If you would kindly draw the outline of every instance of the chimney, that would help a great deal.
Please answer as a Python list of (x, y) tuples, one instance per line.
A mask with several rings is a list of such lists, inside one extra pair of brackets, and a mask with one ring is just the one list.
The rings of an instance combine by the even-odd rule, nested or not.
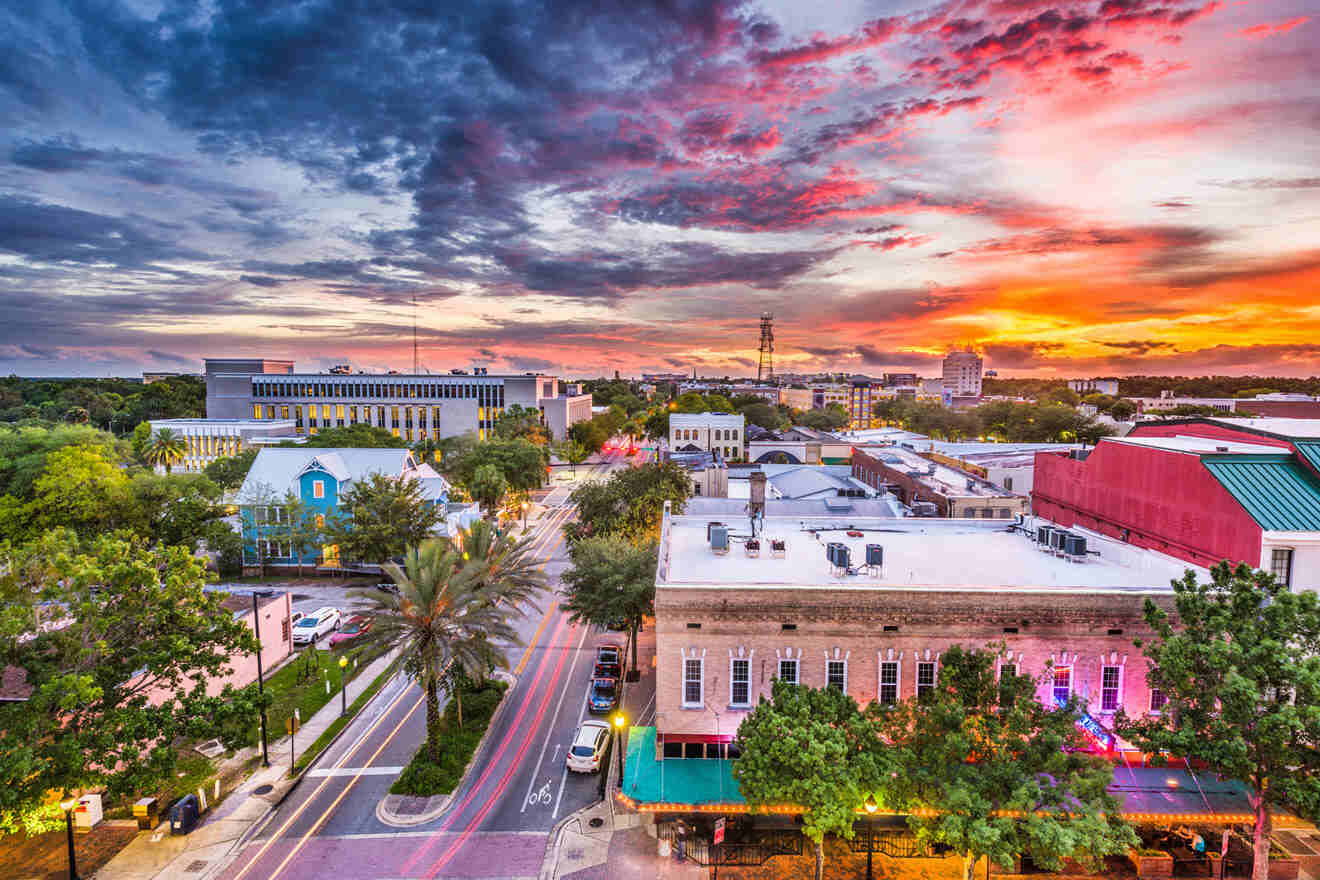
[(758, 470), (751, 473), (749, 479), (750, 483), (749, 510), (754, 517), (758, 514), (764, 517), (766, 498), (766, 487), (767, 477), (763, 471)]

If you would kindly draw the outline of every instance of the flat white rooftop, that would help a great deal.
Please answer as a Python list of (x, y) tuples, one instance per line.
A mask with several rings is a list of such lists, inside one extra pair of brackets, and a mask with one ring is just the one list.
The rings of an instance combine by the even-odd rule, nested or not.
[(1320, 419), (1284, 418), (1261, 418), (1209, 419), (1226, 427), (1238, 427), (1262, 431), (1289, 437), (1304, 438), (1320, 438)]
[(1170, 437), (1138, 436), (1103, 438), (1102, 443), (1117, 443), (1142, 446), (1176, 452), (1195, 454), (1276, 454), (1288, 451), (1282, 447), (1184, 435)]
[(922, 457), (913, 451), (899, 447), (864, 450), (870, 455), (896, 470), (906, 472), (919, 482), (946, 497), (1007, 497), (1013, 494), (975, 476), (963, 471)]
[[(726, 556), (713, 553), (707, 537), (707, 525), (717, 517), (680, 515), (665, 520), (657, 585), (663, 588), (729, 587), (743, 589), (947, 589), (962, 591), (1169, 593), (1171, 581), (1193, 566), (1153, 551), (1142, 550), (1075, 529), (1088, 540), (1087, 562), (1076, 562), (1044, 552), (1020, 530), (1010, 531), (1010, 523), (923, 519), (864, 518), (846, 515), (831, 517), (767, 517), (758, 536), (761, 546), (758, 558), (747, 558), (744, 543), (750, 532), (746, 517), (721, 518), (730, 527), (731, 545)], [(849, 547), (853, 569), (864, 565), (866, 544), (882, 545), (884, 562), (878, 573), (839, 574), (826, 557), (826, 544), (840, 541)], [(786, 558), (774, 558), (770, 540), (786, 540)]]

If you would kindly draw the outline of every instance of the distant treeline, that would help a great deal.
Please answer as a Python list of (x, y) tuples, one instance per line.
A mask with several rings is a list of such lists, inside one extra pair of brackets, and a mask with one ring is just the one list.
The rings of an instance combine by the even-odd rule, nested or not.
[(122, 379), (71, 378), (67, 379), (31, 379), (12, 376), (0, 380), (0, 422), (36, 421), (54, 423), (88, 424), (122, 436), (144, 421), (166, 418), (195, 418), (205, 416), (205, 383), (200, 377), (173, 377), (148, 384)]
[[(1320, 394), (1320, 377), (1298, 378), (1263, 376), (1134, 376), (1100, 378), (1119, 379), (1119, 397), (1159, 397), (1162, 391), (1168, 390), (1181, 397), (1249, 398), (1262, 393), (1287, 392), (1314, 395)], [(987, 378), (983, 382), (983, 393), (990, 395), (1002, 395), (1034, 398), (1067, 386), (1066, 380)]]

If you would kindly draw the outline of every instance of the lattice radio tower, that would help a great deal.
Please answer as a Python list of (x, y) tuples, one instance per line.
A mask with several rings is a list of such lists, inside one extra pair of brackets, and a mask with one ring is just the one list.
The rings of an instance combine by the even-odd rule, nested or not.
[(763, 312), (760, 319), (760, 338), (758, 372), (758, 382), (762, 381), (773, 380), (774, 376), (773, 359), (774, 342), (773, 327), (773, 314), (769, 312)]

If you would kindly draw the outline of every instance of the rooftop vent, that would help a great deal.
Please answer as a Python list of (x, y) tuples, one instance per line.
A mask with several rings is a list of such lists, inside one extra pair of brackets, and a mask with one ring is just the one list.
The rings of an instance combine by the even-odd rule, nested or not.
[(1230, 447), (1221, 445), (1215, 447), (1217, 453), (1218, 452), (1225, 453), (1229, 452)]

